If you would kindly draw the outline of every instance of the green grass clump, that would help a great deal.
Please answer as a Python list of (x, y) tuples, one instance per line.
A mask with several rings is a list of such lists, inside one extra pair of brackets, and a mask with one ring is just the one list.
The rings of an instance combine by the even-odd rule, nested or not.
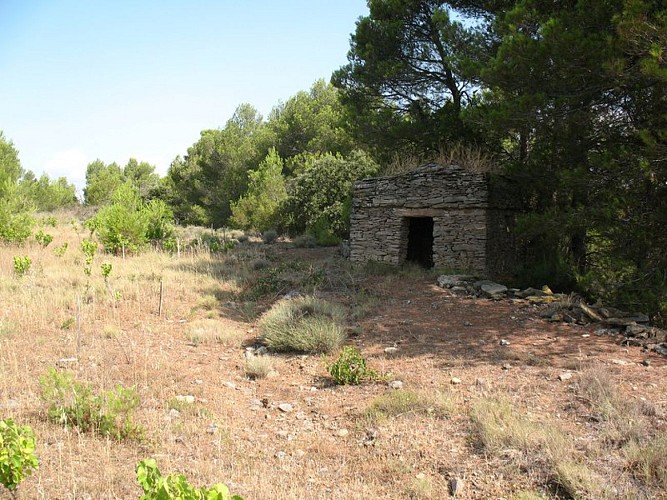
[(634, 440), (624, 447), (623, 451), (627, 461), (628, 469), (633, 473), (634, 477), (648, 485), (667, 489), (667, 437), (663, 436), (659, 438), (644, 444)]
[(281, 352), (330, 353), (335, 351), (340, 347), (346, 336), (343, 324), (344, 312), (341, 307), (321, 299), (310, 296), (306, 296), (290, 300), (283, 300), (278, 302), (268, 311), (263, 315), (259, 322), (264, 341), (270, 350)]
[(412, 415), (421, 413), (436, 416), (445, 416), (451, 414), (454, 410), (454, 402), (444, 394), (438, 393), (434, 396), (411, 390), (405, 389), (399, 389), (384, 394), (376, 398), (364, 412), (364, 416), (372, 420), (376, 420), (388, 418), (395, 418), (407, 415)]
[(119, 440), (126, 439), (140, 439), (143, 433), (143, 429), (134, 423), (132, 417), (134, 410), (138, 408), (140, 404), (139, 396), (133, 388), (128, 389), (118, 385), (113, 389), (100, 394), (95, 394), (89, 385), (74, 380), (71, 374), (64, 372), (59, 372), (52, 368), (41, 378), (42, 392), (41, 397), (48, 405), (48, 419), (67, 427), (71, 426), (79, 428), (82, 432), (91, 432)]
[(337, 360), (332, 363), (327, 369), (337, 385), (356, 385), (365, 380), (373, 380), (378, 378), (378, 373), (374, 370), (367, 367), (366, 360), (358, 349), (353, 346), (345, 346), (341, 351)]

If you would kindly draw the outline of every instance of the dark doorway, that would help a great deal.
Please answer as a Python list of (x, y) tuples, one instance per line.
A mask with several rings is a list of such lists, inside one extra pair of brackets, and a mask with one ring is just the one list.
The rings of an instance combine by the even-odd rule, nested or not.
[(425, 268), (433, 268), (433, 218), (429, 217), (411, 217), (406, 220), (408, 220), (408, 234), (407, 261), (416, 263)]

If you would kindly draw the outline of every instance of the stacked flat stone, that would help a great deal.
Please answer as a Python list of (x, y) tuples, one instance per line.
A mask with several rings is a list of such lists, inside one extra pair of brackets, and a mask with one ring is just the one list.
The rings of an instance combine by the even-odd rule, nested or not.
[(407, 257), (409, 217), (431, 217), (433, 221), (433, 261), (435, 266), (485, 274), (496, 274), (497, 264), (507, 261), (506, 257), (489, 256), (489, 250), (498, 247), (498, 240), (489, 246), (489, 235), (507, 239), (510, 227), (505, 227), (514, 216), (506, 210), (497, 210), (489, 206), (489, 183), (486, 174), (467, 171), (456, 165), (444, 166), (432, 163), (424, 165), (413, 171), (393, 176), (365, 179), (353, 185), (353, 209), (351, 219), (350, 246), (350, 259), (355, 262), (378, 261), (394, 265), (401, 265)]

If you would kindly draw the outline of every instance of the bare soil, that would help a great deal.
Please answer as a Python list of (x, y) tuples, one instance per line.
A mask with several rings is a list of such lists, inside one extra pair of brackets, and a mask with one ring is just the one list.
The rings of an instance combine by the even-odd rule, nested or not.
[[(436, 286), (434, 274), (407, 272), (386, 275), (358, 274), (353, 277), (354, 288), (321, 290), (323, 297), (366, 310), (350, 321), (350, 344), (356, 345), (384, 378), (357, 386), (333, 386), (325, 368), (330, 359), (312, 355), (272, 355), (276, 376), (252, 381), (244, 375), (244, 350), (258, 341), (256, 319), (242, 313), (243, 305), (234, 300), (229, 283), (221, 282), (214, 258), (184, 257), (145, 264), (117, 278), (127, 306), (114, 306), (98, 298), (82, 306), (81, 360), (77, 363), (58, 361), (77, 354), (76, 331), (61, 329), (62, 321), (76, 313), (73, 301), (42, 300), (49, 292), (63, 296), (55, 284), (41, 285), (39, 276), (22, 286), (31, 287), (36, 302), (26, 305), (18, 292), (6, 296), (5, 321), (20, 313), (29, 316), (41, 307), (51, 311), (48, 318), (19, 323), (0, 338), (0, 417), (11, 417), (35, 429), (41, 468), (20, 486), (20, 497), (56, 499), (138, 498), (134, 468), (139, 459), (154, 456), (163, 472), (181, 472), (195, 485), (224, 482), (247, 499), (448, 498), (451, 479), (458, 478), (463, 486), (457, 497), (473, 499), (506, 498), (528, 491), (554, 498), (562, 495), (539, 466), (517, 460), (511, 454), (491, 455), (481, 448), (471, 429), (470, 406), (481, 398), (508, 398), (517, 412), (534, 421), (555, 422), (576, 444), (576, 451), (584, 455), (603, 444), (601, 425), (575, 391), (579, 373), (591, 365), (607, 370), (626, 399), (651, 408), (645, 418), (656, 436), (667, 432), (667, 358), (618, 344), (618, 338), (596, 335), (596, 328), (547, 322), (539, 317), (540, 307), (527, 302), (460, 297)], [(142, 402), (135, 420), (146, 428), (145, 440), (117, 442), (47, 422), (38, 379), (52, 366), (60, 366), (103, 391), (118, 383), (136, 387)], [(389, 391), (393, 380), (401, 380), (405, 389), (445, 395), (454, 403), (454, 411), (443, 417), (419, 411), (373, 421), (363, 414), (375, 398)], [(597, 457), (592, 465), (614, 488), (619, 498), (630, 498), (640, 490), (646, 498), (667, 498), (659, 489), (641, 486), (626, 469), (620, 452)], [(243, 340), (227, 346), (215, 343), (193, 344), (184, 333), (191, 321), (213, 316), (225, 331), (238, 333)], [(306, 261), (317, 267), (335, 258), (331, 249), (295, 250), (285, 246), (271, 250), (272, 259)], [(201, 296), (209, 293), (221, 299), (212, 311), (197, 306)], [(156, 315), (159, 279), (164, 279), (164, 311), (161, 318)], [(10, 290), (10, 263), (2, 258), (3, 290)], [(189, 406), (175, 403), (176, 395), (193, 395), (196, 401)], [(277, 407), (282, 403), (291, 403), (293, 410), (285, 413)], [(260, 311), (270, 305), (269, 299), (256, 305)], [(563, 373), (572, 373), (572, 379), (559, 380)], [(114, 259), (114, 269), (122, 269), (123, 263)]]

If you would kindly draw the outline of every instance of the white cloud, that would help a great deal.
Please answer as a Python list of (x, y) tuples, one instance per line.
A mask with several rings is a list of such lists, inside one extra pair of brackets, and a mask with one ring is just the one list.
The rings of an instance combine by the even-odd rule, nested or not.
[(85, 174), (87, 165), (91, 161), (83, 151), (76, 149), (68, 149), (70, 150), (59, 151), (51, 155), (49, 159), (44, 162), (44, 170), (52, 180), (61, 177), (66, 177), (69, 182), (75, 184), (78, 189), (83, 189), (85, 182)]

